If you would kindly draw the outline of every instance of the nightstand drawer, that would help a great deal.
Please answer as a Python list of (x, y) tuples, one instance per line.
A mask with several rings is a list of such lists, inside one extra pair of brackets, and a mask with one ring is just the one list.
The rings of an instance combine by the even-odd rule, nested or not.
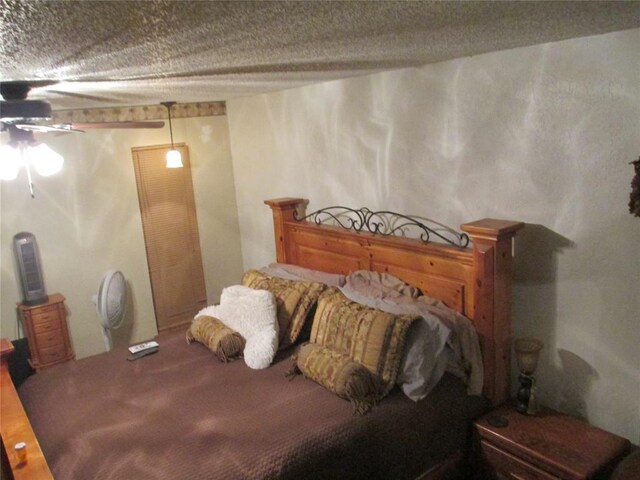
[(43, 334), (56, 330), (60, 330), (60, 320), (55, 317), (54, 318), (46, 320), (48, 321), (33, 322), (33, 328), (35, 333), (38, 337)]
[(31, 315), (34, 325), (39, 324), (45, 323), (53, 321), (57, 322), (59, 318), (59, 315), (56, 308), (51, 310), (46, 312), (38, 312)]
[(487, 464), (491, 467), (490, 470), (494, 470), (496, 475), (495, 478), (502, 479), (527, 480), (558, 480), (559, 477), (554, 476), (529, 464), (515, 456), (500, 449), (485, 440), (481, 440), (481, 454), (483, 463)]
[(59, 328), (55, 328), (42, 333), (38, 334), (36, 341), (40, 349), (47, 348), (58, 346), (62, 349), (64, 348), (63, 343), (63, 339), (62, 332)]
[(64, 360), (66, 352), (63, 344), (54, 347), (44, 348), (40, 350), (40, 360), (43, 365), (51, 363), (56, 363)]
[(46, 314), (52, 314), (57, 315), (58, 305), (54, 304), (50, 304), (52, 305), (40, 305), (33, 307), (32, 314), (33, 317)]

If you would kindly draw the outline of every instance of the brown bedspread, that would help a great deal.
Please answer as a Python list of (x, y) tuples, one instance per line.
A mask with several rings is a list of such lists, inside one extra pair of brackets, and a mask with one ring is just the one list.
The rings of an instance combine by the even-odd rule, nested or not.
[(285, 374), (291, 364), (285, 351), (267, 370), (250, 370), (242, 360), (224, 364), (200, 344), (187, 345), (183, 332), (159, 336), (160, 352), (133, 362), (127, 361), (125, 348), (51, 368), (29, 378), (19, 392), (55, 478), (61, 480), (106, 479), (267, 479), (358, 478), (411, 479), (465, 444), (470, 433), (470, 419), (482, 412), (486, 405), (479, 397), (467, 397), (464, 385), (452, 376), (446, 376), (427, 398), (417, 404), (408, 400), (397, 388), (365, 417), (354, 415), (350, 404), (303, 377), (287, 380)]

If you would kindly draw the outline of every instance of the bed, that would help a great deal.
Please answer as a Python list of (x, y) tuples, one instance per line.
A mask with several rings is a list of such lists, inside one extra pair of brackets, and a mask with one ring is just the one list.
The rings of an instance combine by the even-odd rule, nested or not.
[[(509, 372), (512, 248), (514, 233), (524, 225), (520, 222), (486, 219), (461, 225), (472, 246), (447, 245), (387, 234), (374, 220), (367, 229), (322, 224), (317, 215), (306, 220), (304, 213), (306, 201), (297, 197), (264, 201), (272, 208), (277, 262), (337, 274), (363, 270), (391, 274), (472, 319), (479, 339), (484, 373), (483, 396), (468, 395), (464, 383), (446, 373), (424, 400), (412, 402), (396, 387), (365, 415), (355, 414), (350, 403), (303, 376), (287, 379), (298, 344), (279, 350), (270, 368), (252, 371), (241, 361), (223, 363), (213, 359), (210, 351), (198, 344), (186, 344), (184, 330), (159, 335), (160, 351), (139, 361), (126, 362), (126, 347), (52, 368), (29, 378), (16, 393), (9, 376), (6, 359), (12, 349), (6, 341), (2, 345), (2, 415), (3, 467), (17, 478), (219, 478), (232, 479), (265, 478), (449, 478), (464, 465), (469, 445), (471, 420), (507, 398)], [(21, 464), (13, 447), (20, 440), (28, 444), (28, 461)], [(359, 211), (370, 222), (371, 211)]]

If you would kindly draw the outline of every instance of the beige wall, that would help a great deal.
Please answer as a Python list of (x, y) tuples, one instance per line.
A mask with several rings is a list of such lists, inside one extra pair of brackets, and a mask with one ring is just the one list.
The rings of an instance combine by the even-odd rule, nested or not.
[[(35, 200), (29, 196), (25, 171), (14, 182), (0, 182), (0, 253), (1, 336), (14, 339), (17, 335), (15, 304), (20, 296), (12, 249), (12, 236), (26, 230), (35, 234), (40, 250), (47, 292), (64, 294), (69, 314), (68, 321), (77, 358), (92, 355), (104, 350), (98, 319), (92, 299), (105, 272), (113, 268), (121, 270), (128, 280), (131, 297), (127, 319), (122, 329), (114, 332), (115, 344), (126, 344), (149, 338), (157, 333), (130, 147), (166, 144), (169, 138), (168, 126), (160, 130), (96, 130), (81, 134), (41, 137), (66, 159), (63, 172), (45, 179), (34, 174)], [(174, 119), (174, 140), (189, 146), (208, 299), (210, 303), (217, 301), (222, 287), (238, 281), (242, 272), (239, 233), (226, 116)]]
[(633, 169), (627, 164), (640, 155), (640, 56), (640, 29), (488, 54), (431, 65), (334, 82), (227, 102), (245, 269), (262, 265), (275, 258), (270, 211), (261, 201), (270, 197), (301, 196), (310, 199), (309, 210), (336, 204), (392, 210), (432, 217), (454, 226), (486, 216), (526, 221), (530, 226), (518, 237), (514, 316), (514, 334), (540, 337), (545, 344), (539, 370), (539, 395), (544, 403), (587, 418), (594, 423), (640, 443), (640, 336), (639, 319), (640, 220), (629, 215), (627, 206)]

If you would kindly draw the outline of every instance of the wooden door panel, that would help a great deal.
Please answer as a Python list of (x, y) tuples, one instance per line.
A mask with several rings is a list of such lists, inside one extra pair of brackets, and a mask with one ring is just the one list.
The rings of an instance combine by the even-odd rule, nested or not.
[(200, 247), (199, 237), (188, 150), (185, 145), (175, 145), (182, 155), (184, 168), (168, 169), (164, 166), (167, 147), (142, 147), (133, 149), (133, 155), (148, 263), (158, 330), (162, 331), (189, 322), (198, 311), (206, 305), (207, 301)]

